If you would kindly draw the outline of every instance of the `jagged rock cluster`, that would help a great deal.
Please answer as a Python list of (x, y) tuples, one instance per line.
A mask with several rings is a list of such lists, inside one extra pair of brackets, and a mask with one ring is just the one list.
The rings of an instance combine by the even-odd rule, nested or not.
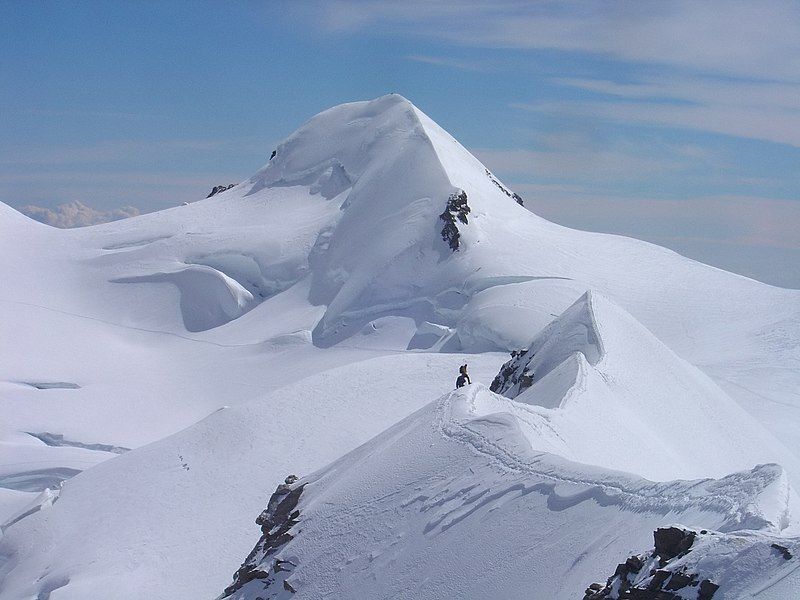
[(462, 189), (458, 192), (450, 195), (445, 211), (440, 215), (440, 219), (445, 222), (441, 233), (443, 240), (447, 242), (452, 251), (458, 251), (460, 243), (460, 233), (456, 221), (459, 221), (464, 224), (468, 224), (468, 220), (467, 215), (472, 211), (467, 203), (467, 195)]
[(687, 572), (686, 567), (669, 568), (673, 562), (690, 552), (697, 536), (696, 532), (675, 527), (657, 529), (654, 533), (654, 550), (648, 554), (631, 556), (625, 562), (618, 565), (614, 574), (608, 579), (606, 584), (592, 583), (586, 591), (583, 600), (685, 600), (689, 599), (704, 600), (711, 600), (720, 586), (707, 579), (703, 579), (697, 574)]
[(226, 186), (224, 185), (214, 186), (211, 191), (206, 198), (209, 198), (217, 194), (232, 188), (237, 184), (230, 184)]
[[(503, 364), (498, 374), (491, 383), (490, 387), (490, 391), (510, 397), (514, 397), (532, 385), (534, 374), (529, 365), (533, 356), (533, 352), (526, 349), (516, 351), (511, 351), (511, 359)], [(513, 390), (513, 395), (508, 395)]]
[[(297, 507), (305, 485), (295, 485), (297, 477), (291, 474), (277, 488), (270, 498), (267, 508), (256, 518), (256, 524), (261, 526), (262, 536), (244, 562), (234, 575), (233, 583), (226, 588), (218, 600), (239, 598), (244, 587), (259, 586), (257, 597), (267, 600), (287, 591), (292, 593), (297, 592), (288, 579), (296, 564), (273, 557), (277, 552), (295, 536), (291, 530), (299, 521), (300, 513)], [(253, 591), (249, 588), (247, 597), (252, 597), (249, 593)]]
[(790, 560), (793, 556), (787, 547), (775, 543), (771, 543), (771, 547), (781, 553), (781, 554), (785, 560)]
[(485, 169), (485, 173), (494, 184), (505, 194), (509, 197), (515, 200), (519, 205), (524, 206), (524, 201), (522, 197), (516, 193), (509, 190), (498, 181), (492, 174), (488, 169)]

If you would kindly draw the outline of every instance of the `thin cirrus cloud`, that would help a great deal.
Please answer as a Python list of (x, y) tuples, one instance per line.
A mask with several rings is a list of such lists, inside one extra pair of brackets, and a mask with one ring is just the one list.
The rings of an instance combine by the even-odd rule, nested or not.
[(128, 163), (133, 159), (151, 158), (155, 156), (169, 156), (173, 153), (207, 153), (218, 152), (224, 149), (242, 146), (242, 141), (238, 141), (210, 139), (166, 139), (153, 141), (121, 140), (102, 140), (81, 145), (65, 145), (58, 147), (25, 145), (27, 146), (7, 146), (0, 158), (0, 165), (68, 165), (86, 163), (114, 163), (121, 162)]
[(591, 53), (630, 62), (678, 66), (693, 72), (705, 72), (763, 79), (797, 80), (800, 73), (800, 10), (796, 2), (786, 0), (697, 2), (692, 0), (661, 2), (624, 0), (619, 2), (551, 1), (525, 1), (485, 2), (471, 0), (435, 3), (414, 1), (401, 4), (356, 0), (340, 0), (319, 5), (318, 22), (331, 31), (349, 33), (367, 29), (406, 35), (434, 36), (458, 45), (477, 47), (556, 50)]
[(647, 77), (636, 83), (621, 83), (608, 80), (566, 77), (553, 79), (554, 83), (603, 95), (632, 99), (655, 100), (675, 100), (702, 104), (722, 106), (745, 106), (753, 108), (764, 108), (794, 110), (800, 109), (800, 83), (753, 82), (683, 77)]
[[(650, 126), (686, 129), (759, 140), (800, 147), (800, 108), (785, 108), (759, 107), (713, 103), (703, 104), (679, 104), (663, 102), (652, 102), (595, 100), (583, 101), (542, 102), (534, 104), (512, 103), (513, 108), (560, 117), (569, 116), (589, 119)], [(692, 97), (686, 97), (686, 102), (692, 102)]]
[(545, 179), (595, 181), (612, 181), (621, 177), (640, 179), (654, 174), (680, 170), (686, 167), (686, 160), (682, 160), (677, 151), (671, 157), (657, 156), (648, 156), (642, 152), (637, 152), (637, 145), (624, 149), (595, 149), (589, 146), (583, 148), (563, 146), (541, 150), (515, 149), (487, 149), (479, 148), (470, 150), (483, 162), (499, 172), (525, 179)]
[(635, 83), (621, 83), (605, 80), (562, 78), (554, 81), (560, 85), (587, 91), (604, 99), (579, 102), (528, 104), (515, 104), (517, 108), (541, 112), (569, 113), (587, 117), (649, 125), (684, 128), (786, 144), (800, 148), (800, 83), (750, 82), (693, 78), (667, 77), (656, 80), (651, 78)]
[(24, 172), (8, 173), (0, 173), (0, 186), (13, 184), (33, 186), (37, 183), (82, 186), (91, 184), (106, 185), (111, 186), (180, 188), (200, 185), (204, 188), (210, 183), (227, 181), (232, 178), (230, 173), (204, 171), (200, 173), (188, 173), (184, 171), (174, 172), (134, 171), (110, 171), (98, 172), (87, 170), (70, 170), (62, 172), (28, 173)]
[[(267, 160), (264, 148), (271, 146), (263, 140), (252, 138), (226, 139), (188, 139), (134, 140), (101, 140), (82, 144), (40, 145), (31, 142), (5, 147), (0, 155), (0, 198), (15, 206), (29, 205), (38, 219), (53, 224), (75, 223), (81, 226), (115, 218), (112, 210), (122, 204), (133, 205), (142, 213), (203, 198), (214, 185), (236, 183)], [(220, 155), (242, 156), (253, 160), (253, 164), (237, 173), (235, 169), (212, 168)], [(72, 202), (97, 208), (98, 214), (72, 206)], [(57, 201), (70, 206), (65, 212), (53, 208)], [(99, 214), (111, 211), (108, 215)]]
[(415, 62), (445, 67), (454, 68), (460, 70), (478, 72), (487, 72), (492, 68), (490, 63), (486, 61), (475, 61), (455, 59), (450, 57), (421, 55), (414, 54), (404, 57), (408, 60)]

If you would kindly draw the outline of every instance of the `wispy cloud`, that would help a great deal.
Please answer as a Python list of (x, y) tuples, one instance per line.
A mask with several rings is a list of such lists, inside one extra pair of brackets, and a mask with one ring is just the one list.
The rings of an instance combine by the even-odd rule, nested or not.
[(93, 208), (77, 200), (69, 203), (61, 204), (54, 209), (33, 205), (22, 206), (17, 210), (36, 220), (58, 228), (69, 228), (82, 227), (122, 219), (139, 215), (140, 211), (136, 207), (128, 206), (106, 211)]
[(755, 196), (723, 195), (694, 196), (678, 199), (628, 197), (599, 194), (588, 188), (575, 189), (519, 184), (513, 187), (526, 197), (526, 206), (543, 217), (573, 227), (618, 233), (644, 239), (695, 239), (714, 240), (721, 243), (770, 248), (800, 250), (800, 230), (796, 225), (800, 220), (800, 201), (780, 200)]
[(701, 168), (716, 172), (727, 169), (728, 165), (724, 157), (712, 149), (688, 144), (664, 143), (634, 139), (612, 140), (603, 138), (597, 139), (585, 131), (560, 130), (554, 133), (536, 134), (536, 149), (518, 148), (511, 149), (471, 148), (472, 152), (493, 171), (519, 181), (542, 183), (556, 181), (560, 183), (571, 182), (584, 185), (589, 182), (622, 183), (652, 180), (654, 176), (668, 174), (674, 176), (680, 172), (696, 171)]
[(462, 46), (554, 50), (591, 53), (629, 62), (678, 66), (694, 72), (719, 73), (763, 79), (800, 80), (800, 10), (796, 2), (789, 0), (766, 0), (756, 3), (743, 0), (697, 2), (693, 0), (679, 0), (668, 2), (641, 2), (630, 0), (615, 2), (572, 0), (557, 2), (548, 0), (491, 2), (470, 0), (432, 3), (417, 1), (398, 3), (358, 0), (340, 0), (319, 4), (319, 22), (331, 31), (350, 33), (366, 29), (436, 37)]
[(189, 172), (122, 171), (105, 171), (101, 172), (87, 171), (75, 171), (71, 170), (39, 173), (13, 172), (0, 173), (0, 185), (9, 184), (34, 185), (38, 183), (53, 185), (70, 185), (79, 186), (83, 185), (118, 186), (141, 188), (184, 188), (190, 186), (210, 187), (222, 182), (231, 183), (230, 179), (236, 179), (230, 173), (216, 172), (193, 173)]
[(650, 76), (631, 82), (618, 82), (601, 79), (577, 78), (557, 78), (552, 81), (557, 84), (591, 92), (598, 95), (642, 100), (661, 101), (675, 100), (700, 105), (707, 105), (779, 109), (794, 111), (800, 110), (800, 83), (758, 82), (707, 77), (663, 76), (657, 78)]
[(27, 204), (51, 209), (58, 203), (71, 203), (76, 201), (103, 211), (112, 211), (122, 205), (133, 205), (143, 213), (205, 198), (214, 185), (235, 183), (242, 179), (234, 174), (214, 171), (196, 173), (190, 172), (114, 171), (79, 171), (69, 170), (60, 172), (0, 172), (0, 200), (15, 207)]
[(685, 164), (671, 158), (656, 157), (616, 150), (601, 151), (588, 147), (581, 149), (524, 150), (472, 149), (473, 153), (494, 171), (535, 179), (545, 178), (550, 179), (614, 180), (624, 177), (630, 179), (640, 179), (658, 173), (682, 169)]
[(30, 108), (7, 111), (7, 114), (23, 115), (32, 115), (42, 117), (81, 117), (91, 119), (129, 119), (134, 120), (145, 119), (162, 118), (162, 116), (151, 114), (117, 111), (77, 110), (63, 110), (45, 109), (32, 107)]
[[(15, 206), (26, 204), (52, 206), (57, 202), (80, 202), (105, 209), (126, 204), (137, 206), (142, 210), (152, 210), (204, 198), (214, 185), (235, 183), (243, 179), (265, 163), (274, 144), (255, 137), (207, 139), (104, 140), (79, 144), (45, 144), (30, 142), (0, 148), (0, 200)], [(231, 155), (241, 157), (239, 169), (224, 170), (219, 164), (218, 157), (230, 159)]]
[(485, 72), (490, 70), (490, 65), (484, 61), (474, 61), (457, 59), (449, 57), (418, 55), (408, 55), (405, 59), (415, 62), (437, 66), (461, 70), (479, 72)]
[(452, 21), (463, 14), (473, 15), (492, 12), (492, 6), (485, 2), (460, 1), (456, 2), (431, 2), (423, 0), (412, 0), (401, 3), (372, 0), (326, 0), (314, 3), (314, 10), (309, 10), (307, 5), (305, 14), (318, 20), (323, 27), (333, 32), (352, 33), (368, 28), (402, 28), (428, 22)]
[(787, 83), (734, 81), (715, 78), (707, 78), (666, 76), (658, 79), (645, 77), (642, 81), (622, 83), (608, 80), (577, 78), (559, 78), (554, 81), (560, 85), (589, 92), (591, 97), (577, 102), (519, 104), (513, 105), (524, 110), (550, 114), (580, 116), (584, 118), (655, 126), (684, 128), (800, 146), (800, 84)]
[(534, 104), (516, 103), (511, 106), (524, 110), (556, 116), (572, 116), (586, 119), (652, 126), (689, 129), (760, 140), (800, 147), (800, 110), (783, 110), (715, 105), (681, 105), (670, 103), (618, 101), (588, 101), (584, 102), (546, 102)]
[[(174, 153), (213, 153), (237, 147), (236, 140), (212, 139), (167, 139), (151, 141), (123, 140), (103, 140), (80, 145), (41, 146), (35, 145), (13, 146), (5, 146), (0, 157), (0, 165), (68, 165), (84, 163), (106, 164), (111, 163), (129, 163), (133, 160), (151, 158), (156, 155), (170, 155)], [(267, 148), (260, 145), (260, 151), (265, 153)]]

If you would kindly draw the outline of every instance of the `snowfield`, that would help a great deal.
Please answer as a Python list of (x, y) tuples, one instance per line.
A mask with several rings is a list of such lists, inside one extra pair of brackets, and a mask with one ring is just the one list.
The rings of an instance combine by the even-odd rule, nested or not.
[[(800, 291), (776, 288), (696, 262), (651, 244), (623, 237), (572, 230), (544, 221), (514, 200), (513, 193), (446, 132), (400, 95), (336, 106), (311, 119), (276, 148), (274, 157), (253, 177), (208, 199), (147, 215), (81, 229), (61, 230), (36, 223), (0, 202), (0, 600), (212, 599), (221, 595), (260, 536), (254, 521), (285, 476), (296, 473), (296, 523), (278, 514), (288, 537), (267, 553), (261, 541), (248, 561), (255, 576), (227, 595), (238, 598), (489, 598), (580, 599), (589, 583), (606, 581), (620, 561), (651, 548), (654, 529), (674, 524), (710, 532), (666, 569), (690, 568), (721, 587), (713, 598), (787, 599), (800, 587), (797, 487), (800, 483)], [(474, 384), (452, 393), (459, 365), (467, 362)], [(697, 598), (695, 587), (686, 587), (679, 598)]]

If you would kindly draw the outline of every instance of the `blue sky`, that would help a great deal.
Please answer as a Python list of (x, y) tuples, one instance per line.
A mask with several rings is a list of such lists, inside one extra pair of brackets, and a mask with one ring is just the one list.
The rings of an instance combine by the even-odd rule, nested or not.
[(85, 203), (91, 221), (127, 205), (144, 212), (202, 198), (214, 184), (242, 181), (264, 164), (275, 144), (312, 115), (334, 104), (397, 92), (403, 94), (455, 136), (527, 200), (526, 205), (544, 217), (569, 226), (635, 236), (667, 246), (694, 258), (778, 285), (800, 288), (800, 35), (800, 5), (796, 2), (480, 2), (91, 2), (0, 1), (0, 200), (17, 207), (39, 206), (43, 215), (63, 203)]

